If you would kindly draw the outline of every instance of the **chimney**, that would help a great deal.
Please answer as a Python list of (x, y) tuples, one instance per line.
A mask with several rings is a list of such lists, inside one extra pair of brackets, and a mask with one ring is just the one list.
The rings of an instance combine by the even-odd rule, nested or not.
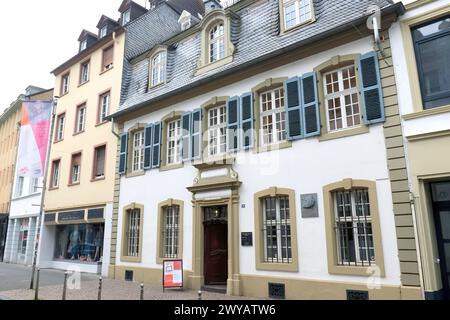
[(214, 0), (203, 0), (205, 8), (205, 15), (212, 11), (213, 10), (222, 8), (222, 6), (220, 3), (220, 1)]

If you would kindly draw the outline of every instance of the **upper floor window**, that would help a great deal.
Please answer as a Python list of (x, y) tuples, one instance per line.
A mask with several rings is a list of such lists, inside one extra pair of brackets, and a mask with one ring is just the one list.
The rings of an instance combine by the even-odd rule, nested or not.
[(76, 122), (75, 133), (80, 133), (84, 131), (85, 130), (86, 114), (86, 104), (84, 104), (77, 107), (77, 115)]
[(133, 172), (140, 171), (144, 169), (144, 153), (145, 137), (144, 130), (142, 130), (135, 133), (134, 132), (133, 139), (133, 153), (132, 164)]
[(90, 73), (90, 62), (88, 61), (81, 65), (80, 72), (80, 84), (81, 84), (85, 83), (89, 81)]
[(450, 17), (447, 16), (436, 21), (417, 27), (412, 30), (419, 76), (424, 109), (428, 109), (446, 105), (450, 105), (450, 62), (448, 53), (450, 52)]
[(261, 115), (262, 133), (262, 145), (269, 145), (286, 141), (287, 137), (286, 122), (285, 97), (284, 88), (277, 88), (277, 89), (268, 91), (260, 94)]
[(168, 123), (167, 138), (167, 163), (168, 165), (181, 163), (181, 144), (182, 138), (181, 121), (179, 119)]
[(51, 179), (50, 184), (50, 188), (58, 188), (59, 184), (60, 168), (60, 160), (54, 160), (52, 163)]
[(107, 26), (105, 26), (101, 28), (100, 31), (100, 39), (105, 37), (107, 34)]
[(225, 46), (224, 27), (224, 23), (220, 23), (211, 28), (209, 34), (209, 62), (212, 63), (219, 60), (223, 59), (225, 55)]
[(122, 26), (123, 26), (130, 22), (131, 18), (131, 9), (127, 10), (127, 11), (123, 13), (122, 22)]
[(312, 0), (282, 0), (283, 13), (284, 23), (284, 29), (286, 30), (309, 21), (312, 19)]
[(76, 184), (80, 183), (81, 173), (81, 153), (79, 153), (72, 156), (71, 166), (70, 179), (70, 184)]
[(223, 106), (214, 107), (208, 110), (208, 138), (209, 156), (215, 156), (223, 154), (227, 151), (227, 109), (225, 105), (221, 105)]
[(30, 189), (30, 194), (35, 194), (39, 192), (39, 182), (40, 182), (39, 178), (31, 178)]
[(100, 96), (99, 108), (98, 117), (98, 123), (102, 123), (105, 122), (105, 118), (109, 115), (110, 105), (110, 92), (106, 92)]
[(67, 94), (69, 91), (69, 83), (70, 75), (68, 74), (66, 74), (62, 76), (61, 81), (61, 95)]
[(55, 138), (55, 140), (56, 142), (64, 139), (65, 118), (65, 114), (62, 114), (57, 117), (56, 133)]
[(80, 51), (82, 51), (86, 49), (87, 47), (87, 40), (83, 40), (80, 45)]
[(361, 125), (361, 115), (359, 101), (359, 97), (355, 65), (350, 65), (324, 74), (324, 86), (327, 122), (329, 132), (356, 127)]
[(112, 46), (109, 47), (103, 50), (102, 65), (102, 71), (105, 71), (111, 69), (113, 66), (113, 55), (114, 47)]
[(106, 146), (104, 145), (102, 146), (96, 147), (94, 151), (94, 158), (93, 173), (93, 177), (91, 177), (95, 180), (96, 179), (104, 178), (105, 176), (105, 166)]
[(21, 197), (23, 195), (24, 181), (24, 177), (20, 176), (19, 176), (17, 180), (15, 196), (17, 197)]
[(167, 58), (167, 54), (164, 50), (164, 52), (160, 52), (158, 53), (152, 58), (151, 63), (151, 87), (156, 86), (166, 81), (166, 70)]

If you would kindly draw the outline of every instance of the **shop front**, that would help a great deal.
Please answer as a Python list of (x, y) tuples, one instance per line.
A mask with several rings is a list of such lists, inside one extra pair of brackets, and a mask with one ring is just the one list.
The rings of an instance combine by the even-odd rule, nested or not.
[(32, 216), (12, 218), (9, 223), (9, 227), (6, 240), (4, 255), (4, 262), (13, 264), (30, 265), (32, 264), (36, 238), (36, 233), (38, 217), (35, 215)]
[(102, 274), (102, 269), (104, 258), (105, 238), (105, 216), (106, 208), (89, 208), (70, 211), (65, 211), (49, 213), (45, 214), (39, 258), (39, 265), (43, 267), (92, 273)]

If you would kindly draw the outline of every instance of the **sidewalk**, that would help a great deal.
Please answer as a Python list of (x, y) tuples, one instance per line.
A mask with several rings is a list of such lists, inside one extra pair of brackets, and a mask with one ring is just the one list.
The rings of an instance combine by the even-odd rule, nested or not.
[[(140, 283), (135, 283), (107, 279), (103, 280), (102, 300), (140, 300)], [(146, 284), (144, 291), (144, 300), (198, 300), (198, 292), (191, 290), (167, 290), (164, 294), (161, 286)], [(67, 288), (66, 300), (98, 300), (98, 281), (82, 281), (80, 289), (71, 290)], [(55, 285), (53, 286), (41, 287), (39, 290), (39, 300), (62, 300), (63, 285)], [(12, 291), (0, 292), (0, 299), (21, 300), (34, 300), (34, 290), (14, 290)], [(216, 293), (202, 292), (202, 300), (248, 300), (251, 298), (243, 297), (232, 297)]]

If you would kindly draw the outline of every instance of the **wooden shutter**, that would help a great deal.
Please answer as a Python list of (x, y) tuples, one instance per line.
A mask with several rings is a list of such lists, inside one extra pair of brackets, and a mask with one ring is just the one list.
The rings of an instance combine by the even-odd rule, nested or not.
[(185, 163), (185, 161), (189, 161), (191, 158), (190, 146), (190, 142), (191, 132), (190, 133), (191, 125), (191, 113), (189, 112), (185, 113), (182, 117), (182, 159)]
[(128, 144), (128, 133), (125, 133), (121, 135), (120, 140), (121, 142), (119, 160), (119, 174), (123, 176), (126, 172), (127, 168), (127, 164)]
[(148, 124), (145, 129), (144, 150), (144, 170), (148, 170), (152, 168), (153, 163), (152, 162), (152, 156), (153, 136), (153, 124)]
[(304, 131), (304, 137), (308, 137), (320, 135), (320, 117), (318, 97), (317, 90), (317, 80), (315, 72), (303, 75), (301, 79), (301, 87), (302, 91), (301, 93), (302, 99)]
[(161, 142), (162, 130), (161, 122), (158, 122), (154, 124), (153, 128), (153, 132), (152, 161), (152, 168), (158, 168), (160, 167), (161, 159)]
[(253, 94), (250, 92), (244, 94), (241, 96), (240, 111), (241, 123), (242, 131), (241, 141), (243, 150), (247, 150), (253, 148), (254, 144), (254, 119), (253, 98)]
[(286, 124), (288, 140), (295, 140), (303, 138), (303, 133), (302, 112), (300, 95), (301, 89), (301, 83), (297, 77), (293, 78), (289, 79), (285, 82), (286, 106)]
[(202, 147), (202, 111), (201, 109), (197, 109), (192, 112), (191, 121), (191, 157), (193, 160), (197, 160), (201, 159)]
[(228, 152), (235, 152), (239, 151), (239, 134), (238, 136), (239, 128), (239, 97), (232, 97), (227, 102), (227, 136)]
[(378, 58), (376, 52), (369, 52), (369, 53), (362, 55), (359, 60), (359, 65), (360, 87), (362, 99), (363, 115), (365, 124), (371, 124), (383, 122), (385, 121), (384, 103), (383, 99), (381, 79), (380, 75)]
[(107, 70), (113, 67), (113, 56), (114, 46), (110, 46), (103, 51), (103, 69), (101, 70)]

